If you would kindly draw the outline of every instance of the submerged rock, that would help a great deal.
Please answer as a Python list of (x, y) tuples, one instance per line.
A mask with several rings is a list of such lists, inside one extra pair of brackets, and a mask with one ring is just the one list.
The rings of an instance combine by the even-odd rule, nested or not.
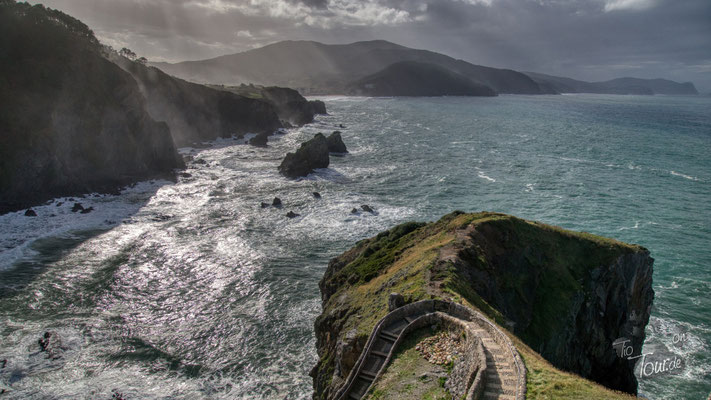
[(84, 207), (79, 203), (74, 203), (74, 204), (71, 210), (72, 212), (76, 212), (83, 211), (84, 209)]
[(28, 217), (33, 217), (37, 216), (36, 212), (32, 209), (27, 209), (24, 215)]
[(61, 358), (64, 350), (60, 336), (56, 332), (52, 331), (47, 331), (42, 335), (44, 336), (37, 341), (40, 346), (40, 351), (47, 353), (47, 359), (56, 359)]
[(309, 141), (302, 143), (301, 147), (294, 153), (288, 153), (279, 167), (279, 172), (283, 175), (289, 178), (296, 178), (306, 176), (318, 168), (327, 168), (330, 161), (328, 143), (323, 134), (318, 133)]
[(260, 206), (262, 207), (260, 208), (267, 208), (271, 205), (267, 204), (269, 203), (261, 202)]
[(361, 205), (361, 209), (366, 212), (372, 213), (374, 214), (375, 212), (376, 211), (369, 206), (370, 205), (365, 204), (363, 205)]
[(285, 215), (289, 218), (295, 218), (301, 215), (299, 214), (298, 214), (292, 211), (290, 211)]
[(328, 148), (330, 153), (349, 153), (341, 137), (341, 131), (334, 131), (331, 135), (327, 137)]
[(314, 198), (319, 199), (321, 198), (321, 194), (318, 192), (313, 192), (312, 194)]
[(280, 207), (282, 206), (282, 202), (280, 198), (276, 197), (273, 199), (272, 206), (276, 207)]
[(90, 207), (86, 208), (80, 211), (81, 214), (87, 214), (93, 211), (94, 209), (93, 207)]
[(353, 214), (358, 214), (359, 212), (360, 211), (356, 208), (353, 208), (350, 213)]

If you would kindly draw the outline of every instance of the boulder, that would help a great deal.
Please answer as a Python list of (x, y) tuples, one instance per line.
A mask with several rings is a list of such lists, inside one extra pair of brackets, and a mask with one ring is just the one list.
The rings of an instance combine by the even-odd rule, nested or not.
[(268, 208), (269, 206), (269, 204), (264, 202), (261, 202), (261, 208)]
[(357, 208), (354, 208), (351, 210), (351, 214), (358, 214), (359, 212)]
[(27, 209), (24, 215), (28, 217), (33, 217), (37, 216), (36, 212), (32, 209)]
[(340, 131), (334, 131), (331, 135), (326, 138), (328, 146), (329, 153), (348, 153), (346, 146), (342, 140)]
[(84, 207), (79, 203), (74, 203), (74, 204), (71, 210), (73, 212), (83, 211), (84, 209)]
[(321, 198), (321, 196), (319, 192), (314, 192), (312, 193), (314, 198), (319, 199)]
[(293, 212), (294, 211), (290, 211), (285, 215), (289, 218), (295, 218), (301, 215)]
[(328, 143), (323, 134), (319, 133), (310, 140), (302, 144), (300, 148), (294, 153), (288, 153), (279, 167), (279, 172), (283, 175), (289, 178), (296, 178), (306, 176), (318, 168), (327, 168), (330, 161)]
[(282, 202), (280, 198), (276, 197), (273, 199), (272, 206), (276, 207), (280, 207), (282, 206)]
[(397, 293), (392, 293), (389, 295), (388, 302), (388, 311), (392, 311), (403, 306), (405, 303), (404, 297), (401, 294)]
[(314, 113), (315, 114), (327, 114), (327, 112), (326, 107), (324, 102), (320, 100), (311, 100), (313, 101), (309, 101), (310, 106)]
[(249, 144), (254, 146), (261, 147), (266, 147), (267, 145), (269, 133), (265, 131), (260, 133), (249, 140)]

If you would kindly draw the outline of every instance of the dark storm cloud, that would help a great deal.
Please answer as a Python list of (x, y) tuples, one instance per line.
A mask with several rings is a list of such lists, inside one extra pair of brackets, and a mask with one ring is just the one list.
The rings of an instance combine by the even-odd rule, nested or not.
[(115, 46), (127, 46), (152, 59), (180, 60), (205, 58), (249, 49), (280, 40), (303, 39), (340, 43), (372, 39), (386, 39), (412, 47), (429, 49), (479, 64), (564, 75), (589, 80), (607, 79), (620, 76), (663, 77), (682, 81), (691, 80), (706, 90), (711, 90), (711, 0), (334, 0), (93, 0), (47, 0), (45, 5), (63, 10), (83, 20), (94, 29), (102, 40)]

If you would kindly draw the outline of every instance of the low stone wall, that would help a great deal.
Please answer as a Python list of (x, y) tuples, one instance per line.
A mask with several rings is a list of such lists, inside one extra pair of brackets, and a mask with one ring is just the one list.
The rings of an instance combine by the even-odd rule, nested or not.
[(480, 383), (483, 376), (482, 370), (486, 368), (486, 359), (481, 340), (472, 330), (468, 323), (444, 314), (441, 314), (446, 316), (443, 319), (444, 329), (452, 331), (459, 331), (466, 335), (463, 351), (459, 357), (454, 363), (454, 366), (445, 384), (445, 388), (449, 391), (453, 399), (462, 399), (467, 395), (471, 386), (478, 376)]
[(518, 352), (515, 348), (509, 337), (481, 313), (459, 304), (444, 301), (434, 300), (436, 303), (434, 307), (437, 309), (445, 309), (448, 314), (455, 316), (461, 319), (477, 322), (483, 329), (487, 331), (495, 342), (510, 353), (514, 362), (514, 369), (516, 370), (518, 379), (515, 399), (522, 400), (526, 398), (526, 371), (525, 366)]

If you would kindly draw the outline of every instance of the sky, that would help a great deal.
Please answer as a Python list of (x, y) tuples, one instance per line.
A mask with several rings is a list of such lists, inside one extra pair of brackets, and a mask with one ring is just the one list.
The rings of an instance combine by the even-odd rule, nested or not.
[(178, 61), (203, 59), (244, 51), (282, 40), (313, 40), (330, 44), (379, 39), (388, 40), (405, 46), (439, 52), (480, 65), (546, 73), (594, 81), (626, 76), (692, 81), (701, 92), (711, 93), (711, 0), (44, 0), (42, 4), (65, 12), (89, 24), (101, 41), (116, 48), (127, 47), (152, 61)]

